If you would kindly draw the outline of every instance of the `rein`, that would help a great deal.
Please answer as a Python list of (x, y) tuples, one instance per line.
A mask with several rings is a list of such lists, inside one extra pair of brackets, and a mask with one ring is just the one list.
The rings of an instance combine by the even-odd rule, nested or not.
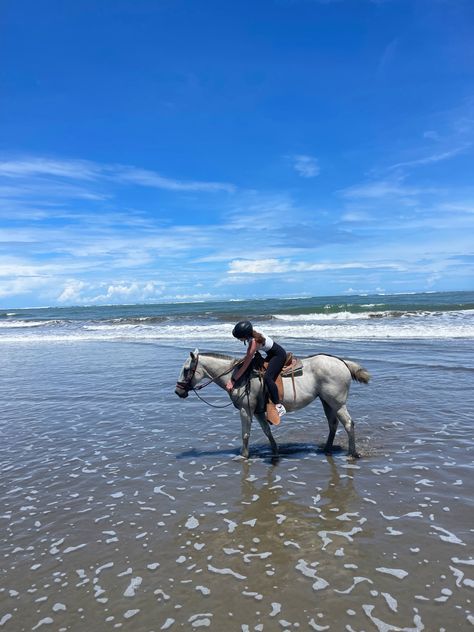
[[(190, 390), (194, 391), (198, 398), (199, 399), (204, 403), (214, 408), (222, 409), (231, 406), (235, 402), (232, 402), (232, 401), (227, 404), (223, 405), (215, 405), (201, 397), (198, 392), (196, 388), (194, 388)], [(209, 385), (212, 382), (208, 382)]]

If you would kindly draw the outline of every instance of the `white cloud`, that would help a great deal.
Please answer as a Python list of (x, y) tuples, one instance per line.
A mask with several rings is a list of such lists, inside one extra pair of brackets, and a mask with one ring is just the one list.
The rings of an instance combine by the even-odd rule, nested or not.
[(31, 157), (14, 160), (0, 161), (0, 176), (12, 177), (49, 176), (55, 176), (83, 180), (94, 180), (100, 175), (101, 168), (93, 162), (78, 160), (57, 160), (46, 158)]
[(128, 182), (144, 186), (175, 191), (184, 191), (207, 192), (213, 193), (221, 191), (231, 193), (235, 192), (236, 188), (235, 185), (228, 183), (200, 181), (184, 181), (165, 177), (155, 172), (147, 170), (130, 167), (117, 167), (113, 172), (112, 177), (119, 182), (125, 183)]
[(228, 274), (274, 274), (288, 272), (291, 268), (291, 264), (287, 261), (281, 261), (277, 259), (263, 259), (259, 260), (236, 260), (229, 263)]
[(392, 165), (387, 169), (390, 171), (411, 167), (423, 166), (436, 163), (450, 159), (469, 149), (472, 144), (466, 144), (441, 152), (422, 157), (422, 158), (401, 162)]
[[(36, 186), (45, 182), (38, 182), (38, 178), (59, 178), (69, 180), (85, 180), (91, 182), (105, 182), (109, 180), (123, 184), (131, 183), (142, 186), (175, 191), (189, 191), (213, 193), (218, 192), (233, 192), (237, 189), (233, 184), (222, 182), (182, 180), (166, 177), (155, 171), (138, 168), (132, 166), (116, 164), (102, 164), (84, 160), (58, 160), (36, 157), (29, 157), (16, 160), (0, 161), (0, 176), (11, 178), (34, 179)], [(55, 184), (61, 191), (61, 180)], [(68, 190), (63, 183), (64, 194), (68, 194)]]
[(72, 303), (79, 303), (82, 301), (81, 294), (82, 290), (87, 287), (84, 282), (76, 280), (72, 280), (67, 283), (60, 294), (57, 298), (58, 302), (71, 304)]
[(308, 155), (293, 155), (294, 164), (294, 168), (301, 177), (308, 178), (312, 178), (318, 176), (320, 172), (318, 161), (315, 157)]
[(395, 197), (400, 198), (411, 198), (428, 193), (438, 193), (440, 189), (413, 187), (404, 184), (398, 179), (395, 180), (382, 180), (374, 181), (359, 185), (356, 185), (339, 191), (342, 197), (352, 199), (362, 198), (371, 199), (375, 199)]
[(287, 259), (283, 260), (273, 259), (260, 259), (256, 260), (237, 260), (229, 262), (228, 274), (236, 274), (243, 275), (248, 274), (255, 275), (264, 274), (269, 275), (293, 272), (332, 271), (336, 270), (365, 269), (373, 270), (375, 266), (380, 269), (405, 270), (404, 266), (398, 263), (377, 262), (323, 262), (319, 263), (297, 262), (293, 262)]
[(152, 280), (141, 282), (117, 282), (109, 284), (86, 283), (80, 280), (72, 279), (67, 281), (56, 300), (60, 303), (67, 304), (102, 304), (148, 302), (162, 298), (165, 285)]
[(470, 214), (474, 214), (474, 202), (468, 201), (466, 202), (459, 202), (461, 203), (453, 202), (448, 202), (439, 204), (437, 208), (442, 211), (455, 212), (465, 213)]
[(2, 279), (0, 286), (0, 297), (4, 298), (8, 300), (12, 297), (34, 293), (36, 295), (42, 291), (48, 289), (49, 279), (41, 277), (27, 276), (29, 277), (18, 277), (10, 279)]

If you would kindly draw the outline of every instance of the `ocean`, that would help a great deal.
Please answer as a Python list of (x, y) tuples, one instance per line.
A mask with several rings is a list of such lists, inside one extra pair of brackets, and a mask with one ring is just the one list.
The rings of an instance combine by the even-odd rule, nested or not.
[(304, 339), (390, 339), (474, 338), (474, 293), (466, 292), (437, 293), (340, 297), (324, 297), (235, 301), (137, 305), (17, 309), (0, 309), (0, 338), (1, 342), (42, 341), (115, 340), (164, 341), (188, 340), (228, 340), (234, 323), (246, 317), (276, 337)]
[[(470, 630), (474, 624), (473, 600), (474, 394), (474, 292), (303, 298), (124, 306), (0, 309), (0, 513), (1, 539), (0, 630), (104, 631), (117, 629), (150, 632), (193, 628), (263, 632), (303, 630), (365, 632)], [(230, 335), (234, 322), (246, 318), (298, 356), (327, 353), (354, 360), (368, 369), (372, 377), (368, 385), (353, 383), (347, 405), (355, 422), (359, 460), (346, 459), (347, 438), (339, 428), (332, 457), (323, 452), (328, 427), (319, 401), (284, 418), (273, 431), (281, 456), (275, 460), (257, 423), (252, 429), (250, 460), (240, 459), (240, 418), (235, 408), (212, 408), (193, 395), (182, 401), (173, 392), (182, 365), (193, 348), (241, 356), (245, 348)], [(227, 393), (212, 385), (200, 392), (215, 407), (228, 403)]]

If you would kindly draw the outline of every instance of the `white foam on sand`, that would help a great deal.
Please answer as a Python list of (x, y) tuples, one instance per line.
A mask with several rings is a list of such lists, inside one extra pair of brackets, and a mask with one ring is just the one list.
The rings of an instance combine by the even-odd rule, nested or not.
[(199, 526), (199, 521), (193, 516), (192, 516), (186, 521), (185, 526), (188, 529), (194, 529)]
[(236, 572), (229, 568), (217, 568), (210, 564), (208, 564), (208, 570), (215, 573), (223, 575), (230, 575), (240, 580), (246, 579), (246, 576), (244, 576)]
[(391, 575), (400, 579), (404, 579), (408, 574), (408, 572), (402, 569), (392, 568), (383, 567), (379, 567), (375, 569), (375, 570), (381, 573), (383, 573)]
[(446, 535), (439, 535), (439, 538), (444, 541), (447, 542), (464, 546), (466, 545), (463, 541), (454, 534), (451, 532), (441, 527), (439, 527), (434, 525), (431, 527), (437, 531), (441, 532)]
[(129, 585), (125, 591), (124, 594), (125, 597), (134, 597), (136, 593), (136, 589), (141, 585), (142, 581), (142, 577), (137, 576), (137, 577), (132, 578)]

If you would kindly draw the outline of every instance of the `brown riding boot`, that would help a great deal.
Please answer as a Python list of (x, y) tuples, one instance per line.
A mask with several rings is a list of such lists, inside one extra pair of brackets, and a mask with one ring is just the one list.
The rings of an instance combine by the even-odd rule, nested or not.
[(276, 406), (273, 402), (269, 401), (267, 404), (266, 409), (266, 417), (268, 422), (273, 425), (278, 425), (280, 422), (280, 417), (277, 411)]

